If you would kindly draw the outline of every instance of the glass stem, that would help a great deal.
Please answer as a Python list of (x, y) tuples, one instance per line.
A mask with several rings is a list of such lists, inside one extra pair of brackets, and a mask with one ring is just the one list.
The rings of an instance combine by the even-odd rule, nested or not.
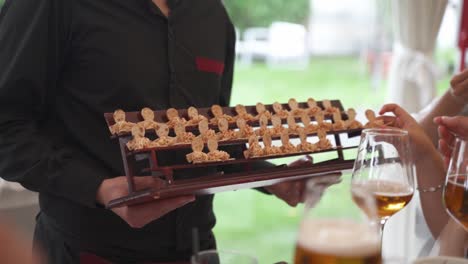
[(381, 236), (383, 236), (383, 233), (385, 225), (387, 221), (387, 218), (382, 218), (380, 221), (381, 232)]
[(380, 220), (381, 234), (381, 254), (383, 257), (383, 238), (384, 228), (386, 223), (388, 219), (389, 218), (383, 218)]

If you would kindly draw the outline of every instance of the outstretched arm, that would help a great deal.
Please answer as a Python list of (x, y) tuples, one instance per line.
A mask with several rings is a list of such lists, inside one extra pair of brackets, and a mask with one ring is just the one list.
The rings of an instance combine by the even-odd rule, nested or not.
[(463, 110), (466, 105), (468, 101), (468, 70), (466, 70), (454, 76), (451, 81), (451, 88), (447, 90), (431, 109), (428, 113), (423, 116), (419, 121), (421, 125), (425, 131), (429, 136), (434, 145), (437, 146), (438, 139), (437, 126), (433, 121), (434, 118), (440, 116), (454, 116), (459, 114)]
[[(412, 116), (399, 106), (395, 104), (389, 104), (382, 107), (380, 114), (393, 113), (396, 117), (384, 117), (390, 121), (394, 121), (395, 125), (399, 128), (407, 130), (411, 139), (412, 147), (417, 173), (418, 189), (427, 189), (439, 186), (443, 186), (445, 177), (445, 168), (441, 157), (431, 140), (426, 134), (423, 129)], [(438, 237), (448, 220), (448, 215), (442, 202), (442, 188), (437, 188), (435, 192), (420, 192), (420, 197), (422, 209), (425, 219), (431, 232), (434, 237)]]

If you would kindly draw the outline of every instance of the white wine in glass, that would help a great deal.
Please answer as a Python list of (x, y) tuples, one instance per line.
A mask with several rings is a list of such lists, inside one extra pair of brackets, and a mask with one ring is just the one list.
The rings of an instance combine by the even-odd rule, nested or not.
[[(370, 181), (356, 182), (352, 184), (355, 186), (360, 186), (365, 188), (371, 192), (376, 200), (377, 211), (379, 218), (380, 216), (381, 221), (385, 221), (393, 215), (402, 209), (411, 201), (413, 194), (413, 188), (405, 184), (393, 181), (385, 180), (368, 180)], [(359, 203), (356, 199), (354, 200)]]
[[(363, 188), (372, 193), (375, 199), (382, 229), (389, 218), (402, 209), (411, 201), (414, 191), (414, 164), (411, 152), (408, 132), (403, 130), (395, 129), (365, 129), (362, 134), (357, 156), (353, 170), (352, 184), (353, 188)], [(354, 197), (355, 202), (359, 205), (360, 201)]]

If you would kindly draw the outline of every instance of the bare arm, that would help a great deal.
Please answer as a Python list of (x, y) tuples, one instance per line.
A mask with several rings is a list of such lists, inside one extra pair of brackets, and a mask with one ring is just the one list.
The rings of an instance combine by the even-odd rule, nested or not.
[[(444, 183), (445, 171), (443, 160), (441, 156), (430, 139), (426, 134), (423, 129), (412, 116), (399, 106), (394, 104), (389, 104), (384, 106), (380, 112), (382, 114), (391, 112), (397, 117), (384, 117), (388, 119), (394, 119), (396, 126), (400, 128), (408, 131), (411, 140), (417, 173), (417, 181), (420, 189), (426, 189), (438, 186)], [(420, 192), (420, 197), (422, 209), (425, 219), (431, 232), (434, 237), (438, 237), (448, 220), (448, 215), (442, 202), (442, 191), (440, 187), (436, 192)]]
[(436, 103), (434, 107), (424, 116), (419, 120), (421, 125), (425, 131), (429, 136), (434, 145), (437, 146), (438, 141), (437, 126), (433, 121), (435, 117), (442, 116), (454, 116), (459, 114), (463, 109), (468, 101), (468, 69), (462, 72), (457, 74), (452, 78), (450, 83), (451, 87), (446, 92)]
[(451, 218), (448, 223), (442, 231), (439, 238), (440, 242), (440, 246), (439, 255), (446, 256), (460, 257), (464, 257), (465, 251), (466, 242), (468, 237), (466, 233), (462, 227)]
[[(419, 192), (421, 205), (424, 217), (433, 237), (438, 238), (447, 223), (449, 218), (444, 206), (442, 196), (442, 188), (438, 188), (435, 192)], [(445, 174), (445, 170), (443, 161), (440, 155), (434, 147), (433, 150), (428, 151), (428, 153), (416, 161), (416, 165), (418, 186), (420, 190), (438, 186), (444, 184)]]
[(438, 140), (437, 125), (432, 121), (435, 117), (444, 115), (447, 116), (453, 116), (459, 114), (463, 109), (465, 105), (464, 101), (457, 97), (452, 94), (452, 90), (450, 89), (438, 100), (433, 108), (425, 115), (418, 121), (431, 140), (435, 147), (437, 144)]

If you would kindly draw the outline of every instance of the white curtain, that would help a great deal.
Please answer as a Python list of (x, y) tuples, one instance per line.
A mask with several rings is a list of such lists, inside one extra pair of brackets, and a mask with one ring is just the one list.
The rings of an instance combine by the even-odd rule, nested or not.
[[(387, 102), (397, 103), (410, 112), (414, 113), (418, 112), (432, 101), (436, 94), (436, 69), (432, 59), (440, 26), (448, 0), (391, 0), (392, 8), (393, 28), (395, 40), (393, 57), (389, 77)], [(383, 239), (383, 249), (385, 257), (404, 258), (406, 263), (412, 260), (420, 253), (421, 247), (425, 240), (416, 234), (417, 229), (425, 228), (425, 224), (421, 217), (416, 217), (419, 198), (416, 193), (410, 204), (404, 209), (392, 217), (386, 226)]]
[(395, 38), (394, 49), (394, 55), (390, 69), (388, 102), (398, 103), (410, 112), (418, 112), (434, 98), (436, 94), (436, 70), (432, 60), (434, 50), (437, 36), (447, 3), (447, 0), (392, 0), (392, 5), (394, 34)]

